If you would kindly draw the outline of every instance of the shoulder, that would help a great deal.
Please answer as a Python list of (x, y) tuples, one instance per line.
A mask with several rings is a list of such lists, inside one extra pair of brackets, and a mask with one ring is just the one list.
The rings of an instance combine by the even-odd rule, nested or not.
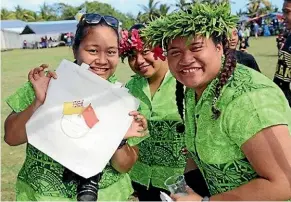
[[(290, 110), (288, 102), (284, 94), (280, 88), (271, 80), (262, 74), (252, 69), (245, 67), (239, 64), (234, 73), (233, 77), (226, 86), (222, 93), (222, 97), (220, 101), (220, 106), (230, 113), (226, 113), (228, 116), (235, 111), (247, 115), (253, 113), (253, 110), (257, 110), (258, 114), (263, 109), (265, 114), (265, 112), (273, 112), (278, 111), (283, 113), (282, 115), (286, 116), (288, 110), (290, 114)], [(250, 108), (252, 110), (248, 111)]]
[(265, 87), (270, 86), (268, 87), (276, 88), (276, 86), (269, 78), (262, 74), (257, 72), (252, 69), (248, 68), (245, 66), (241, 64), (237, 64), (237, 66), (235, 69), (233, 76), (233, 79), (229, 82), (232, 84), (238, 84), (240, 83), (246, 86), (260, 86)]
[[(225, 89), (226, 92), (228, 92), (229, 98), (230, 100), (234, 100), (235, 98), (248, 93), (257, 91), (258, 92), (262, 91), (263, 92), (280, 94), (281, 96), (281, 91), (275, 83), (264, 75), (252, 69), (240, 64), (238, 64), (234, 72), (233, 76), (227, 85)], [(266, 92), (265, 89), (269, 89)]]
[(137, 74), (134, 75), (130, 77), (132, 78), (126, 83), (125, 87), (129, 89), (131, 91), (138, 86), (140, 86), (142, 82), (142, 81), (144, 78)]
[(237, 62), (248, 67), (255, 69), (255, 70), (260, 72), (258, 65), (253, 55), (251, 55), (251, 54), (239, 51), (238, 52), (237, 50), (236, 55)]
[(240, 50), (242, 59), (244, 59), (244, 60), (253, 62), (256, 61), (253, 55), (252, 55), (248, 53), (242, 52)]
[(242, 55), (247, 58), (254, 60), (255, 60), (255, 59), (252, 54), (244, 52), (242, 52)]
[(135, 83), (139, 81), (139, 79), (140, 81), (142, 77), (136, 74), (134, 75), (132, 75), (130, 79), (126, 84), (126, 85)]

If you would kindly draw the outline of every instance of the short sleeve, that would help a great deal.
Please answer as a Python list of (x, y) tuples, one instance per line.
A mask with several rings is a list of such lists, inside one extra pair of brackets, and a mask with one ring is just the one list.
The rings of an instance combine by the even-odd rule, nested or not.
[(276, 88), (265, 88), (251, 91), (252, 92), (247, 92), (237, 98), (230, 103), (225, 110), (223, 117), (223, 125), (227, 133), (232, 140), (240, 147), (248, 140), (263, 129), (273, 126), (278, 125), (288, 125), (291, 111), (282, 92)]
[[(145, 136), (141, 137), (137, 137), (129, 138), (127, 142), (129, 146), (135, 146), (139, 144), (143, 141), (149, 137), (149, 134), (147, 130), (146, 134), (147, 133)], [(126, 83), (125, 87), (128, 89), (129, 89), (129, 91), (132, 95), (133, 85), (133, 79), (130, 80), (130, 81)], [(137, 111), (141, 110), (140, 109), (140, 105), (138, 109)]]
[(34, 89), (33, 88), (31, 83), (29, 82), (27, 82), (13, 94), (6, 99), (6, 102), (14, 112), (20, 112), (26, 109), (33, 101), (35, 97)]
[(146, 139), (150, 137), (149, 132), (147, 129), (145, 136), (141, 137), (135, 137), (129, 138), (127, 142), (129, 146), (135, 146), (139, 144)]

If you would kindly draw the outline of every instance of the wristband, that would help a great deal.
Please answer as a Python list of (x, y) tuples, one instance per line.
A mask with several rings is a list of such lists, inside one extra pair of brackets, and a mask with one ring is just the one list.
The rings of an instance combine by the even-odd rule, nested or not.
[(127, 143), (127, 139), (123, 139), (120, 144), (119, 143), (118, 149), (120, 149)]

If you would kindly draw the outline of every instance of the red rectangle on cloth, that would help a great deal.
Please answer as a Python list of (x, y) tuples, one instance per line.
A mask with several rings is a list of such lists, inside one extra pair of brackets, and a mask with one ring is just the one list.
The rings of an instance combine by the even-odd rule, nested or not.
[(98, 119), (92, 106), (91, 107), (91, 103), (88, 107), (86, 107), (82, 113), (82, 115), (88, 127), (90, 128), (94, 127), (95, 124), (99, 122), (99, 119)]

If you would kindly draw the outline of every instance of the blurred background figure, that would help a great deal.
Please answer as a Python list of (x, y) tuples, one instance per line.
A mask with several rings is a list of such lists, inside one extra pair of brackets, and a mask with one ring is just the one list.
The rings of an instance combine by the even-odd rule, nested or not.
[[(238, 50), (236, 50), (237, 48), (239, 41), (238, 31), (237, 29), (233, 29), (232, 34), (229, 40), (227, 46), (231, 49), (235, 49), (236, 51), (235, 53), (238, 64), (239, 63), (251, 68), (259, 72), (261, 72), (257, 63), (254, 57), (250, 54), (246, 53), (246, 51)], [(240, 46), (240, 50), (243, 46), (244, 49), (246, 49), (246, 45), (241, 43)]]

